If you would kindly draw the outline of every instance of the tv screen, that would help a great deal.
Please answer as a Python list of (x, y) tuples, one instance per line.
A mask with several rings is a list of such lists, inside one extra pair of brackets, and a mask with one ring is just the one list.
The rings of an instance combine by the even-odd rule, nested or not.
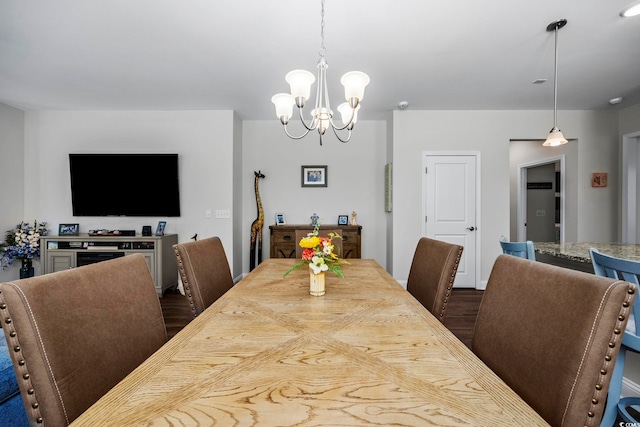
[(178, 154), (69, 154), (72, 203), (73, 216), (130, 216), (175, 217), (180, 216), (178, 163)]

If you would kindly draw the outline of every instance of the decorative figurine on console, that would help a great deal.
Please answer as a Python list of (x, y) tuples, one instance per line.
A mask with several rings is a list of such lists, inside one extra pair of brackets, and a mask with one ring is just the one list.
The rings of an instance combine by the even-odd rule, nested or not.
[(311, 221), (311, 223), (310, 225), (314, 227), (318, 225), (319, 217), (314, 211), (314, 214), (310, 217)]
[(352, 218), (350, 224), (351, 225), (353, 226), (357, 226), (356, 218), (357, 214), (354, 210), (352, 213)]

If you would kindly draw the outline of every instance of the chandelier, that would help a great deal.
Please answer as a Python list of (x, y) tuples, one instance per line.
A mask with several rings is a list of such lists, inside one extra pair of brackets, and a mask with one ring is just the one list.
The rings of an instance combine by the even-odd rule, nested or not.
[(558, 30), (564, 27), (567, 23), (567, 19), (562, 19), (550, 23), (547, 27), (547, 31), (555, 31), (555, 59), (554, 82), (554, 125), (542, 146), (556, 146), (564, 144), (568, 142), (560, 130), (557, 126), (557, 78), (558, 46)]
[[(311, 86), (315, 81), (315, 77), (311, 72), (304, 70), (293, 70), (286, 74), (285, 79), (290, 86), (291, 94), (281, 93), (274, 95), (271, 99), (275, 106), (277, 116), (280, 120), (287, 136), (293, 139), (303, 139), (311, 130), (317, 130), (320, 138), (320, 145), (322, 145), (323, 136), (328, 127), (331, 127), (338, 140), (345, 143), (351, 139), (351, 132), (357, 120), (357, 116), (363, 96), (365, 87), (370, 80), (367, 74), (357, 71), (350, 71), (343, 75), (340, 81), (345, 89), (345, 101), (336, 108), (341, 113), (342, 125), (336, 125), (330, 105), (328, 89), (326, 79), (328, 66), (325, 56), (326, 51), (324, 43), (324, 0), (321, 0), (321, 42), (317, 67), (317, 77), (318, 83), (316, 92), (315, 107), (311, 112), (310, 124), (306, 122), (303, 116), (303, 109), (310, 96)], [(289, 133), (287, 125), (293, 113), (294, 104), (298, 107), (300, 121), (306, 130), (299, 136), (294, 136)]]

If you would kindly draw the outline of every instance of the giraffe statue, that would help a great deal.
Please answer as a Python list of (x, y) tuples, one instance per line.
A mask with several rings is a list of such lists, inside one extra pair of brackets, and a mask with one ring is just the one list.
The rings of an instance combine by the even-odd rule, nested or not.
[(257, 264), (260, 264), (262, 260), (262, 229), (264, 222), (264, 213), (258, 187), (259, 179), (266, 176), (259, 171), (257, 172), (254, 171), (255, 176), (254, 183), (254, 188), (258, 213), (258, 217), (253, 222), (251, 226), (251, 237), (250, 260), (250, 272), (256, 267), (256, 239), (258, 244), (257, 249)]

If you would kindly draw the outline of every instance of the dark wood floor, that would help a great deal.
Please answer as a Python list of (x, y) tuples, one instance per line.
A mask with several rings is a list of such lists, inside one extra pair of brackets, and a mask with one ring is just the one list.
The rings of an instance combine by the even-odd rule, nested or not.
[(473, 289), (453, 289), (452, 294), (447, 309), (445, 320), (445, 326), (451, 331), (466, 345), (470, 348), (478, 309), (484, 292)]
[[(476, 317), (478, 309), (482, 296), (482, 291), (478, 291), (473, 289), (454, 289), (447, 310), (445, 325), (466, 345), (470, 347)], [(173, 337), (179, 331), (192, 319), (192, 315), (188, 306), (187, 300), (176, 290), (170, 289), (165, 292), (164, 297), (160, 299), (169, 338)]]

